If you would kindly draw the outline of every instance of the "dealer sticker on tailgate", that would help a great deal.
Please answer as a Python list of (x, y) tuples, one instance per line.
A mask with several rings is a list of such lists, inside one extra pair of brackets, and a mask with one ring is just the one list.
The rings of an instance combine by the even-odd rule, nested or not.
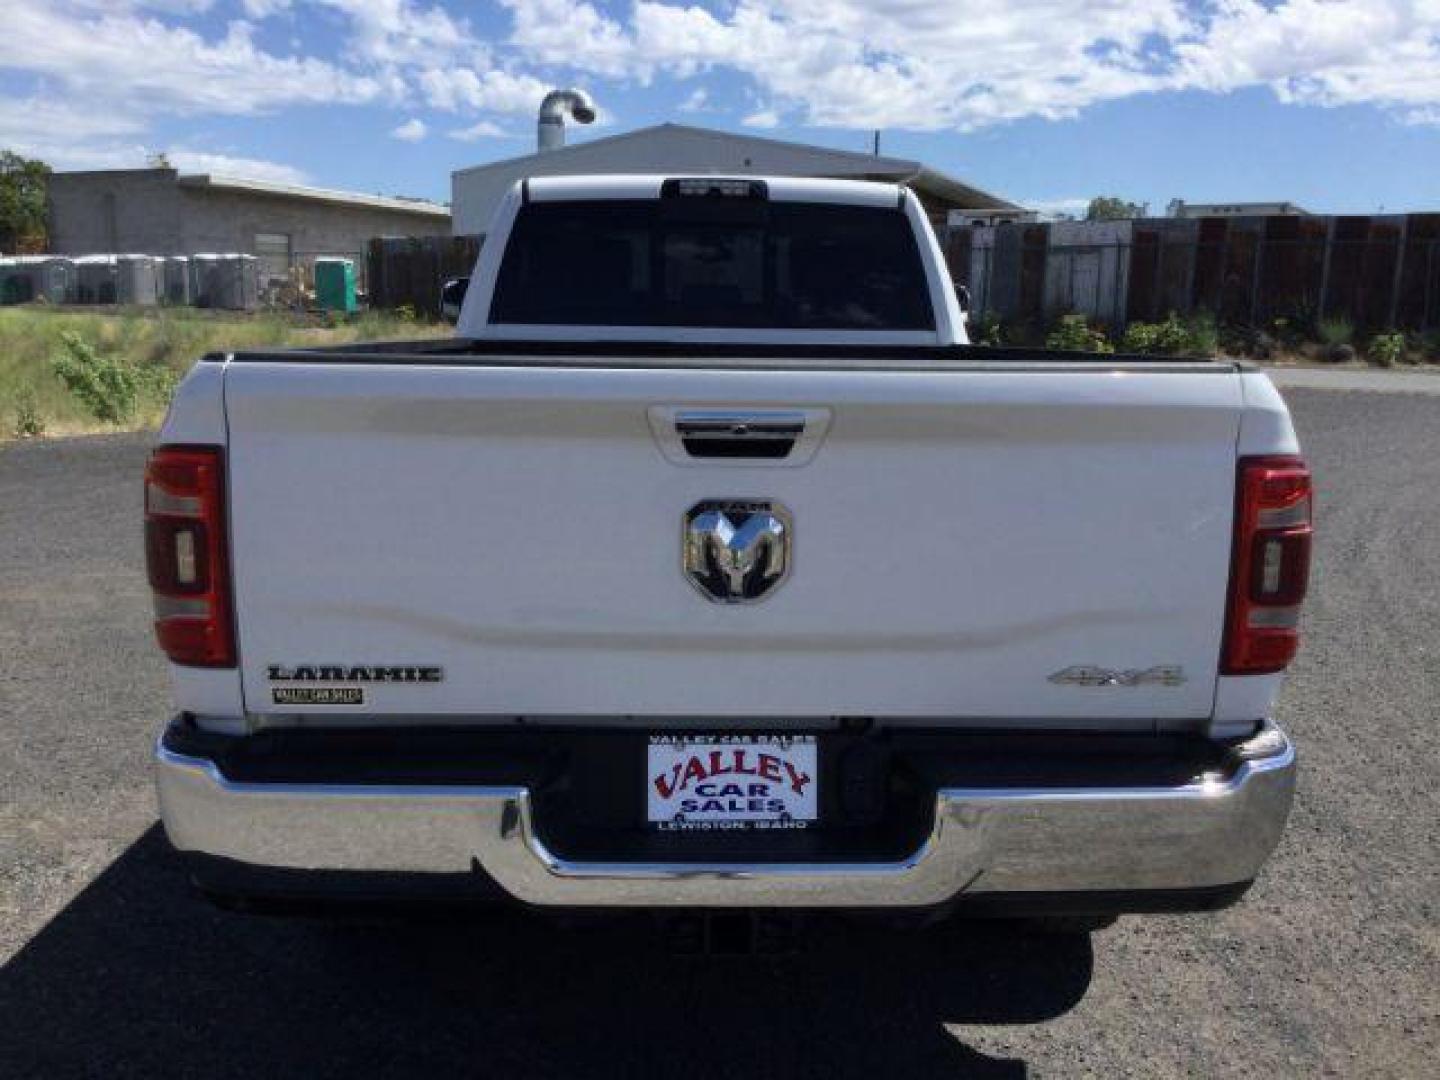
[(647, 759), (648, 821), (658, 828), (670, 830), (786, 829), (804, 828), (817, 820), (817, 746), (814, 735), (651, 735)]

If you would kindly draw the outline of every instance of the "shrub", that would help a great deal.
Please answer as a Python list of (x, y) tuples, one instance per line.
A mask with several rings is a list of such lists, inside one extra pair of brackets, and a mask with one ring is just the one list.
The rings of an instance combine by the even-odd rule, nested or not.
[(1008, 346), (1041, 348), (1045, 346), (1052, 328), (1039, 319), (1033, 318), (1013, 318), (1005, 322), (1002, 328), (1003, 344)]
[(1403, 358), (1405, 351), (1405, 340), (1403, 334), (1396, 332), (1377, 334), (1371, 341), (1367, 353), (1369, 361), (1374, 365), (1386, 368), (1392, 367), (1395, 363)]
[(66, 331), (61, 336), (62, 351), (51, 358), (52, 369), (69, 391), (95, 419), (105, 423), (120, 424), (133, 417), (141, 387), (133, 369), (115, 360), (98, 355), (91, 345), (74, 332)]
[(75, 358), (61, 338), (66, 331), (76, 334), (97, 356), (122, 367), (133, 375), (137, 390), (134, 411), (120, 426), (150, 425), (159, 420), (176, 377), (207, 353), (259, 349), (278, 346), (342, 344), (356, 340), (434, 337), (453, 333), (449, 326), (401, 322), (386, 312), (368, 312), (330, 331), (318, 317), (288, 313), (235, 313), (187, 308), (111, 309), (96, 312), (57, 304), (45, 310), (34, 304), (0, 307), (0, 445), (14, 436), (20, 394), (28, 388), (34, 394), (36, 410), (48, 433), (110, 430), (115, 422), (98, 420), (89, 405), (59, 377), (52, 359), (63, 353), (67, 365)]
[(1217, 322), (1214, 316), (1207, 313), (1192, 315), (1186, 322), (1189, 338), (1185, 352), (1195, 355), (1208, 357), (1216, 354), (1219, 349), (1220, 334)]
[(1231, 356), (1249, 355), (1255, 347), (1258, 333), (1254, 328), (1234, 323), (1225, 323), (1217, 328), (1217, 346)]
[(172, 368), (162, 364), (142, 364), (132, 370), (140, 394), (159, 406), (168, 406), (180, 377)]
[(1151, 353), (1159, 351), (1157, 344), (1161, 324), (1135, 322), (1128, 325), (1122, 335), (1119, 345), (1121, 351), (1127, 353)]
[(1079, 314), (1069, 314), (1062, 317), (1046, 338), (1045, 345), (1046, 349), (1100, 353), (1110, 353), (1114, 351), (1102, 330), (1091, 327), (1084, 316)]
[(45, 433), (45, 422), (40, 412), (33, 388), (27, 387), (17, 394), (15, 414), (14, 434), (20, 438), (38, 437)]
[(972, 339), (975, 344), (993, 347), (999, 347), (1005, 344), (1004, 329), (1000, 317), (992, 311), (986, 311), (978, 314), (971, 320), (970, 331)]
[(1418, 353), (1426, 360), (1433, 363), (1440, 363), (1440, 330), (1433, 330), (1420, 334), (1415, 346)]
[(1321, 320), (1318, 326), (1318, 338), (1321, 343), (1331, 347), (1352, 344), (1354, 335), (1354, 326), (1349, 319), (1342, 316)]
[(1269, 333), (1287, 350), (1297, 350), (1305, 341), (1313, 339), (1317, 331), (1312, 322), (1307, 322), (1307, 316), (1302, 314), (1276, 317), (1271, 320), (1268, 326)]
[(1276, 335), (1286, 343), (1287, 347), (1294, 348), (1306, 342), (1318, 339), (1320, 334), (1318, 311), (1315, 306), (1307, 301), (1301, 301), (1293, 306), (1283, 317), (1274, 320)]
[(1193, 317), (1187, 322), (1173, 312), (1161, 323), (1131, 323), (1121, 338), (1120, 348), (1124, 352), (1170, 355), (1184, 354), (1211, 355), (1217, 350), (1219, 335), (1214, 318), (1204, 315)]

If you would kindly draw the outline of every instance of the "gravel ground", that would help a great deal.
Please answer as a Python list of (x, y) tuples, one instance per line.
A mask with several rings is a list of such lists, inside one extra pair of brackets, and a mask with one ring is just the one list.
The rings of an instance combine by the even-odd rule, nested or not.
[(1440, 369), (1432, 365), (1400, 371), (1369, 368), (1272, 367), (1266, 371), (1274, 382), (1283, 389), (1320, 389), (1440, 395)]
[(1303, 770), (1296, 810), (1281, 849), (1245, 902), (1213, 917), (1130, 918), (1094, 937), (1032, 938), (1004, 925), (955, 925), (908, 935), (824, 923), (804, 952), (784, 958), (685, 958), (668, 955), (642, 926), (626, 922), (566, 929), (508, 912), (469, 922), (334, 924), (222, 915), (191, 896), (156, 827), (146, 768), (148, 744), (166, 709), (163, 668), (150, 646), (137, 526), (142, 437), (120, 437), (0, 446), (0, 957), (0, 1077), (132, 1076), (633, 1075), (681, 1070), (692, 1075), (868, 1076), (1436, 1075), (1440, 1054), (1440, 941), (1436, 915), (1440, 838), (1440, 405), (1427, 395), (1287, 391), (1319, 482), (1319, 550), (1305, 644), (1279, 713), (1300, 744)]

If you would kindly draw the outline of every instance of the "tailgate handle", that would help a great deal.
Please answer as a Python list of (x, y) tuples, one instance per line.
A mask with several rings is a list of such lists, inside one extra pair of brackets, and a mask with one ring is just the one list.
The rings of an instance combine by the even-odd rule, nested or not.
[(675, 417), (675, 429), (687, 454), (693, 458), (729, 458), (782, 459), (788, 456), (806, 429), (806, 415), (801, 412), (705, 412), (678, 412)]

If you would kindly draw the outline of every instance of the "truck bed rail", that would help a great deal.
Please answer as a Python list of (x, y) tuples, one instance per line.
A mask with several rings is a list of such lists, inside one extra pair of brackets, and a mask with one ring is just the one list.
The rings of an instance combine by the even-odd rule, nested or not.
[(543, 366), (625, 368), (721, 368), (733, 370), (822, 369), (856, 371), (1030, 370), (1052, 372), (1110, 370), (1142, 370), (1148, 372), (1224, 372), (1250, 369), (1243, 361), (1194, 357), (1088, 353), (1060, 350), (957, 345), (752, 344), (649, 341), (613, 341), (490, 340), (457, 338), (413, 341), (359, 343), (340, 346), (241, 351), (206, 356), (206, 361), (246, 363), (313, 363), (319, 360), (346, 364), (452, 366), (512, 366), (529, 363)]

